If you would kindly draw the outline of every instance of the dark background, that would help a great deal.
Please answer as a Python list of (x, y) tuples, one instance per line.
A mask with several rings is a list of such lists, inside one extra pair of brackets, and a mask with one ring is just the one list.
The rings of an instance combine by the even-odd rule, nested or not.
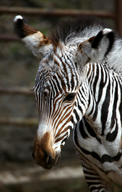
[[(0, 191), (7, 192), (46, 192), (50, 189), (50, 192), (70, 192), (89, 191), (82, 173), (82, 169), (80, 165), (80, 161), (75, 152), (72, 142), (72, 134), (62, 151), (62, 157), (59, 165), (54, 170), (47, 171), (36, 165), (31, 156), (33, 148), (34, 139), (37, 129), (38, 117), (34, 95), (12, 94), (8, 94), (4, 92), (0, 92)], [(33, 88), (36, 74), (38, 68), (39, 60), (32, 55), (31, 53), (22, 43), (18, 42), (0, 41), (0, 88), (10, 89), (14, 87), (27, 88), (30, 90)], [(115, 7), (114, 0), (62, 0), (60, 1), (54, 0), (0, 0), (0, 6), (13, 7), (18, 7), (52, 9), (63, 9), (92, 10), (114, 11)], [(38, 29), (47, 36), (59, 21), (65, 19), (62, 17), (53, 17), (31, 16), (24, 16), (29, 24), (30, 25)], [(0, 14), (0, 34), (5, 35), (10, 35), (14, 36), (13, 25), (14, 14)], [(24, 125), (21, 121), (30, 118), (36, 119), (35, 125)], [(112, 28), (115, 28), (115, 24), (112, 20), (108, 19), (106, 20)], [(118, 192), (122, 191), (120, 187), (114, 184), (114, 191)], [(20, 124), (13, 122), (16, 118), (20, 121)], [(13, 123), (9, 122), (12, 117)], [(79, 173), (81, 170), (81, 176)]]

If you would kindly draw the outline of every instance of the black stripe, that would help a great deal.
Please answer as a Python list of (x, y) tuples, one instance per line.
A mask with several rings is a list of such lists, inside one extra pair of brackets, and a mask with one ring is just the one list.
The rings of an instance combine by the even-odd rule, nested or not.
[(74, 113), (77, 120), (77, 123), (80, 119), (80, 118), (75, 108), (73, 111), (73, 113)]
[[(94, 79), (93, 91), (94, 97), (95, 95), (96, 89), (96, 85), (98, 81), (99, 77), (99, 67), (97, 67), (97, 72), (95, 80)], [(93, 116), (92, 120), (95, 121), (98, 113), (98, 107), (96, 106)], [(97, 102), (97, 101), (96, 100), (96, 102)]]
[(98, 106), (96, 104), (95, 110), (93, 114), (92, 120), (95, 121), (97, 117), (98, 111)]
[(90, 112), (88, 114), (89, 117), (93, 112), (94, 108), (94, 101), (92, 100), (91, 99), (91, 94), (89, 94), (88, 105), (88, 109), (91, 103), (91, 100), (92, 102), (92, 108)]
[[(88, 104), (88, 109), (91, 103), (91, 98), (89, 93)], [(89, 114), (88, 115), (89, 117)]]
[[(92, 180), (87, 182), (90, 187), (90, 185), (94, 185), (95, 188), (95, 185), (101, 185), (101, 182), (100, 181), (97, 181), (95, 182), (95, 180), (99, 179), (98, 178), (96, 179), (95, 177), (95, 180), (93, 181)], [(96, 189), (98, 189), (98, 186), (96, 186)], [(88, 180), (86, 179), (86, 180)], [(86, 177), (85, 177), (86, 178)]]
[[(92, 179), (93, 181), (98, 179), (98, 178), (90, 176), (85, 176), (86, 180), (91, 180), (92, 183)], [(95, 183), (99, 183), (97, 180)], [(85, 172), (85, 174), (86, 174), (86, 173)]]
[(101, 72), (100, 70), (101, 75), (101, 79), (99, 87), (99, 91), (98, 100), (97, 102), (99, 103), (101, 99), (103, 88), (105, 86), (107, 79), (107, 77), (105, 82), (103, 82), (103, 77), (104, 75), (103, 70), (104, 70), (101, 66), (100, 68)]
[[(122, 123), (122, 93), (121, 95), (121, 102), (119, 108), (121, 120)], [(119, 85), (121, 90), (121, 94), (122, 92), (122, 89), (120, 83)]]
[(92, 72), (91, 68), (91, 64), (89, 64), (89, 68), (87, 73), (88, 81), (89, 81), (91, 70)]
[[(56, 76), (53, 76), (53, 78), (56, 82), (57, 85), (60, 91), (61, 88), (59, 82), (60, 81), (58, 81)], [(57, 78), (61, 79), (60, 78), (60, 77)], [(58, 74), (56, 75), (58, 76)]]
[(118, 132), (118, 126), (116, 118), (116, 110), (118, 98), (118, 90), (117, 83), (119, 82), (116, 82), (115, 90), (113, 90), (115, 95), (114, 99), (113, 112), (111, 119), (111, 124), (110, 128), (112, 129), (114, 126), (116, 122), (116, 126), (115, 131), (111, 132), (113, 133), (108, 133), (106, 137), (107, 141), (112, 142), (115, 140)]
[(81, 147), (79, 148), (83, 151), (82, 152), (88, 155), (90, 155), (94, 158), (101, 162), (101, 163), (110, 162), (110, 163), (114, 161), (119, 161), (120, 158), (122, 154), (120, 153), (119, 152), (116, 156), (112, 157), (106, 154), (104, 155), (100, 158), (100, 156), (95, 152), (90, 152), (86, 150)]
[(78, 108), (81, 112), (83, 115), (83, 110), (79, 104), (78, 103)]
[(112, 133), (108, 133), (106, 137), (106, 140), (110, 142), (113, 142), (115, 140), (118, 133), (118, 124), (116, 124), (115, 132), (114, 130)]
[(93, 129), (86, 120), (84, 117), (84, 119), (87, 130), (90, 135), (91, 136), (96, 138), (96, 135)]
[(116, 156), (112, 157), (108, 155), (107, 154), (102, 156), (101, 161), (102, 163), (106, 162), (110, 162), (110, 163), (114, 161), (119, 161), (122, 155), (121, 153), (118, 153)]
[(96, 85), (99, 79), (99, 66), (96, 65), (97, 70), (96, 71), (96, 75), (94, 81), (93, 90), (94, 96), (96, 92)]
[[(67, 82), (68, 90), (70, 89), (71, 86), (71, 90), (73, 90), (74, 86), (73, 72), (72, 72), (72, 69), (68, 62), (67, 62), (68, 61), (68, 58), (67, 57), (65, 58), (65, 66), (67, 66), (68, 70), (70, 70), (70, 72), (72, 75), (71, 75), (71, 83), (69, 78), (69, 72), (67, 71), (67, 79), (69, 80), (67, 81), (68, 83)], [(66, 56), (66, 55), (65, 55)]]
[(110, 78), (109, 81), (106, 92), (106, 96), (102, 106), (101, 116), (102, 128), (102, 134), (101, 134), (103, 137), (104, 133), (104, 132), (106, 125), (107, 118), (108, 114), (108, 110), (110, 99)]
[(95, 37), (92, 42), (92, 48), (93, 48), (97, 49), (99, 45), (101, 40), (103, 37), (104, 36), (103, 31), (100, 31)]
[(91, 155), (91, 156), (99, 161), (100, 161), (100, 157), (97, 153), (93, 152), (90, 152), (86, 150), (80, 146), (79, 146), (83, 153), (85, 153), (87, 155)]
[(88, 136), (85, 131), (84, 128), (82, 120), (81, 120), (79, 124), (79, 128), (81, 136), (85, 139), (89, 138), (88, 137)]
[(83, 98), (83, 100), (86, 100), (83, 94), (84, 93), (83, 86), (81, 91), (81, 88), (79, 91), (80, 96), (79, 97), (80, 101), (82, 101), (81, 98)]
[[(68, 76), (68, 72), (66, 66), (66, 65), (63, 61), (61, 57), (60, 58), (62, 65), (63, 68), (62, 73), (64, 70), (64, 75), (67, 82), (69, 82)], [(69, 83), (67, 83), (68, 89), (70, 88)], [(66, 88), (65, 82), (64, 80), (64, 85)]]
[[(83, 153), (87, 155), (91, 155), (92, 157), (96, 159), (102, 163), (109, 162), (110, 163), (114, 161), (119, 161), (122, 155), (121, 153), (118, 153), (116, 156), (112, 157), (106, 154), (104, 155), (100, 158), (100, 157), (97, 153), (93, 152), (90, 152), (84, 149), (80, 146), (78, 142), (77, 133), (76, 128), (74, 131), (74, 139), (76, 144)], [(89, 159), (87, 159), (84, 155), (80, 153), (80, 151), (76, 148), (79, 153), (90, 162)], [(101, 169), (96, 165), (102, 172), (104, 171)]]
[(75, 123), (72, 115), (71, 121), (74, 126)]
[(77, 86), (79, 81), (77, 77), (76, 72), (74, 75), (74, 71), (75, 73), (77, 69), (75, 69), (75, 65), (74, 67), (72, 61), (68, 55), (64, 55), (68, 57), (66, 57), (67, 62), (69, 60), (71, 64), (72, 62), (72, 66), (68, 64), (70, 63), (67, 63), (67, 64), (70, 70), (72, 75), (71, 76), (71, 82), (69, 82), (72, 90), (75, 89), (76, 89), (75, 84), (76, 81), (76, 86)]
[[(77, 129), (75, 128), (75, 130), (74, 130), (74, 141), (76, 142), (74, 143), (77, 146), (76, 149), (78, 153), (79, 153), (83, 158), (86, 159), (88, 162), (91, 163), (88, 158), (86, 158), (86, 156), (84, 156), (83, 154), (81, 154), (80, 146), (78, 142), (78, 138), (77, 138)], [(77, 147), (79, 147), (77, 148)], [(79, 148), (79, 149), (78, 149)]]
[[(51, 85), (55, 89), (53, 90), (55, 92), (58, 93), (57, 84), (56, 84), (58, 81), (56, 81), (56, 83), (55, 82), (54, 79), (55, 79), (55, 77), (53, 77), (52, 81), (50, 81)], [(55, 91), (54, 90), (55, 90)]]
[[(92, 191), (97, 190), (98, 192), (102, 189), (104, 189), (100, 192), (104, 192), (105, 190), (103, 187), (103, 186), (98, 187), (97, 185), (96, 187), (94, 186), (92, 187), (90, 187), (91, 192)], [(100, 184), (102, 185), (101, 182)]]
[(84, 117), (84, 119), (87, 130), (90, 135), (91, 136), (97, 139), (98, 142), (101, 143), (101, 140), (98, 138), (93, 129), (90, 125), (86, 120)]
[(74, 82), (73, 75), (71, 75), (71, 89), (73, 90), (75, 85)]

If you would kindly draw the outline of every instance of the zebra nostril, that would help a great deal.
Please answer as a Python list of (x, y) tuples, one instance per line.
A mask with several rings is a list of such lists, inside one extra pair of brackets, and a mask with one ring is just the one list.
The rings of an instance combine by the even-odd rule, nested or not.
[(52, 157), (51, 156), (47, 156), (46, 159), (46, 164), (49, 165), (51, 163), (52, 159)]

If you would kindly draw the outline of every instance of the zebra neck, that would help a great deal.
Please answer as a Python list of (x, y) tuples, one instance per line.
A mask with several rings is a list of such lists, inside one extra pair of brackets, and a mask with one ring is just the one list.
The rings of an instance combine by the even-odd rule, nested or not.
[(112, 129), (116, 131), (116, 130), (119, 125), (121, 126), (121, 113), (122, 109), (121, 98), (121, 93), (122, 91), (120, 78), (118, 74), (113, 71), (102, 64), (95, 63), (93, 64), (89, 64), (89, 69), (87, 74), (88, 80), (89, 90), (89, 99), (87, 111), (85, 116), (96, 133), (102, 136), (110, 133), (111, 134)]

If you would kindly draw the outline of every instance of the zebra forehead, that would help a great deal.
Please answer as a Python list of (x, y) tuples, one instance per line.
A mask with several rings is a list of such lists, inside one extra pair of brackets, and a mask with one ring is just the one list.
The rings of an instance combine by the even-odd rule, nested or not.
[[(59, 90), (64, 89), (65, 91), (67, 86), (67, 91), (73, 91), (71, 90), (75, 88), (73, 87), (77, 87), (78, 81), (78, 77), (77, 68), (74, 61), (72, 59), (72, 50), (71, 50), (64, 46), (64, 52), (61, 51), (63, 50), (56, 52), (55, 54), (53, 51), (48, 54), (44, 57), (40, 63), (36, 78), (36, 85), (40, 85), (41, 90), (42, 89), (48, 87), (50, 90), (52, 86), (52, 90), (54, 87)], [(65, 54), (65, 50), (67, 53), (67, 55), (66, 56)], [(70, 55), (69, 57), (67, 56), (69, 54)], [(62, 47), (60, 48), (62, 49)]]
[(46, 69), (44, 69), (40, 68), (42, 69), (38, 71), (35, 81), (35, 85), (36, 89), (37, 92), (41, 92), (45, 90), (46, 89), (50, 90), (56, 97), (56, 95), (57, 93), (70, 92), (76, 89), (77, 89), (78, 85), (78, 80), (77, 73), (76, 75), (74, 71), (72, 75), (71, 73), (70, 75), (64, 70), (63, 72), (60, 70), (57, 71), (53, 69), (52, 70)]
[(54, 80), (54, 77), (55, 79), (57, 75), (60, 79), (62, 79), (60, 70), (59, 66), (55, 65), (56, 64), (51, 65), (46, 63), (41, 63), (38, 70), (37, 75), (35, 81), (37, 85), (39, 81), (40, 83), (41, 81), (41, 84), (45, 85), (49, 83), (49, 81)]
[(51, 89), (53, 83), (55, 78), (56, 78), (56, 77), (58, 73), (57, 73), (53, 70), (48, 69), (44, 68), (42, 68), (38, 70), (37, 75), (35, 81), (35, 85), (38, 86), (39, 84), (39, 90), (42, 90), (46, 88)]

